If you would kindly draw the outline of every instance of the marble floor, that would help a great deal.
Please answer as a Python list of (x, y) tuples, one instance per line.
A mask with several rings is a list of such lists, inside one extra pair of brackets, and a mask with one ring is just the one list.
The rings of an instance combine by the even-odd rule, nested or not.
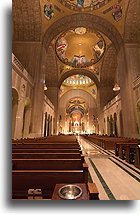
[(85, 160), (88, 165), (89, 169), (90, 179), (92, 182), (96, 183), (99, 193), (99, 196), (100, 200), (139, 200), (140, 198), (140, 171), (133, 165), (128, 163), (124, 160), (122, 160), (114, 155), (114, 151), (105, 150), (89, 141), (80, 136), (78, 137), (79, 145), (80, 143), (82, 149), (85, 156)]

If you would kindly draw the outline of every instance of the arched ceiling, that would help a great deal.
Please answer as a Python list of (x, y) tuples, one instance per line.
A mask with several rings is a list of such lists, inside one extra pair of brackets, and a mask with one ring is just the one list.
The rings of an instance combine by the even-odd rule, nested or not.
[[(13, 8), (12, 12), (13, 20), (13, 41), (23, 42), (22, 46), (24, 50), (24, 44), (26, 41), (26, 52), (28, 56), (32, 52), (28, 53), (28, 42), (35, 43), (39, 43), (41, 47), (44, 47), (46, 51), (46, 61), (43, 63), (45, 76), (47, 86), (60, 86), (65, 79), (71, 75), (79, 74), (83, 74), (91, 78), (99, 89), (101, 87), (103, 105), (109, 99), (111, 99), (113, 95), (112, 88), (115, 78), (115, 72), (117, 64), (117, 54), (121, 47), (124, 41), (127, 42), (138, 42), (139, 38), (139, 14), (138, 7), (139, 3), (138, 0), (91, 0), (71, 0), (23, 0), (13, 0)], [(85, 68), (73, 67), (63, 62), (56, 56), (55, 47), (54, 47), (58, 38), (62, 36), (66, 31), (77, 29), (75, 28), (81, 27), (94, 30), (95, 32), (99, 32), (106, 44), (106, 49), (103, 56), (97, 63)], [(17, 44), (17, 49), (21, 47)], [(90, 44), (93, 45), (93, 40)], [(37, 69), (39, 71), (39, 65)]]
[[(95, 16), (92, 25), (94, 25), (97, 21), (96, 16), (100, 17), (103, 19), (98, 25), (104, 27), (104, 20), (112, 25), (112, 26), (116, 28), (123, 38), (125, 30), (125, 35), (126, 41), (130, 41), (130, 36), (132, 42), (137, 41), (138, 37), (139, 13), (139, 0), (93, 0), (95, 1), (87, 0), (72, 0), (74, 1), (68, 0), (29, 0), (31, 1), (23, 0), (25, 1), (19, 0), (12, 0), (12, 9), (13, 31), (13, 41), (42, 41), (43, 36), (45, 32), (49, 29), (51, 25), (59, 20), (64, 17), (71, 15), (77, 15), (75, 14), (85, 13), (91, 14)], [(74, 27), (78, 27), (67, 22), (68, 26)], [(83, 14), (83, 18), (88, 22), (89, 17), (85, 18), (84, 14)], [(83, 25), (83, 19), (81, 19), (80, 25)], [(46, 14), (48, 9), (50, 15)], [(82, 5), (80, 7), (80, 1)], [(60, 33), (64, 30), (62, 30), (58, 33)]]
[(64, 95), (67, 92), (73, 89), (74, 90), (80, 89), (84, 90), (96, 99), (97, 95), (97, 88), (95, 84), (89, 77), (82, 75), (76, 74), (78, 75), (75, 75), (71, 76), (66, 79), (65, 79), (60, 88), (60, 97)]
[(76, 69), (85, 68), (95, 75), (98, 79), (99, 81), (100, 77), (100, 69), (102, 62), (106, 49), (110, 46), (111, 42), (104, 34), (98, 32), (91, 28), (79, 27), (77, 28), (73, 28), (63, 32), (58, 35), (53, 39), (51, 43), (54, 50), (56, 54), (57, 63), (58, 67), (58, 77), (61, 79), (62, 76), (66, 73), (73, 69)]
[(46, 49), (47, 50), (49, 43), (60, 34), (63, 32), (68, 30), (71, 29), (79, 27), (83, 27), (91, 29), (93, 29), (103, 34), (108, 38), (109, 38), (115, 47), (118, 52), (122, 44), (122, 39), (121, 35), (114, 25), (105, 19), (99, 16), (97, 16), (87, 13), (76, 13), (74, 14), (68, 15), (63, 18), (63, 17), (58, 20), (50, 25), (48, 29), (46, 31), (43, 38), (43, 43)]
[(56, 56), (54, 51), (52, 47), (53, 46), (49, 46), (46, 56), (46, 64), (44, 66), (45, 79), (47, 87), (52, 86), (58, 86), (58, 70), (56, 60)]
[(81, 68), (88, 67), (92, 65), (97, 63), (102, 57), (105, 51), (106, 44), (105, 43), (104, 39), (100, 33), (95, 31), (92, 29), (90, 29), (82, 27), (77, 27), (79, 28), (71, 29), (61, 34), (57, 39), (55, 43), (55, 48), (56, 54), (59, 60), (65, 64), (75, 68)]
[(114, 84), (115, 77), (117, 64), (117, 53), (113, 45), (111, 45), (106, 52), (106, 54), (103, 61), (101, 71), (100, 79), (101, 85), (102, 85), (106, 86), (112, 84), (110, 85)]
[(69, 100), (66, 106), (66, 112), (70, 115), (75, 112), (78, 112), (82, 114), (83, 115), (87, 110), (87, 105), (84, 99), (77, 97), (75, 98), (73, 98)]
[(88, 109), (88, 107), (96, 109), (97, 106), (96, 101), (89, 93), (84, 90), (79, 89), (75, 90), (73, 90), (73, 89), (69, 91), (64, 94), (59, 100), (59, 107), (60, 109), (65, 107), (65, 109), (67, 105), (70, 100), (77, 99), (77, 98), (82, 99), (84, 100), (87, 107)]

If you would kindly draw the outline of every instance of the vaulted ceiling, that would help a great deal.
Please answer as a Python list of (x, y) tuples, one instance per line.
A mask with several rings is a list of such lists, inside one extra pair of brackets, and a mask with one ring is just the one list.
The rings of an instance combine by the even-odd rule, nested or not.
[[(53, 23), (62, 18), (69, 15), (80, 13), (86, 13), (95, 15), (100, 17), (110, 22), (120, 33), (123, 38), (125, 29), (125, 37), (128, 42), (128, 36), (130, 42), (130, 35), (133, 36), (133, 41), (135, 41), (134, 37), (138, 38), (139, 18), (139, 0), (95, 0), (93, 1), (89, 0), (85, 0), (83, 6), (77, 3), (81, 1), (69, 0), (29, 0), (31, 1), (23, 0), (13, 0), (12, 2), (13, 6), (12, 10), (13, 16), (13, 40), (18, 41), (41, 41), (43, 36), (46, 31)], [(47, 15), (47, 6), (49, 9), (51, 5), (50, 15)]]
[[(28, 53), (27, 42), (34, 43), (40, 43), (45, 48), (46, 52), (44, 59), (43, 67), (47, 86), (60, 86), (65, 79), (72, 75), (79, 73), (87, 76), (95, 82), (96, 87), (102, 86), (102, 101), (104, 105), (107, 100), (113, 97), (112, 91), (109, 95), (115, 80), (115, 75), (117, 64), (117, 54), (124, 41), (127, 42), (138, 42), (139, 38), (139, 0), (56, 0), (13, 0), (13, 43), (17, 43), (13, 47), (13, 52), (15, 51), (21, 62), (29, 69), (29, 73), (33, 74), (33, 70), (30, 65), (30, 61), (27, 66), (24, 58), (29, 59), (28, 55), (31, 51)], [(24, 43), (26, 43), (26, 55), (23, 59), (19, 50), (22, 47), (18, 45), (18, 42), (23, 43), (22, 48), (24, 50)], [(75, 55), (80, 58), (80, 66), (74, 65), (70, 63)], [(64, 43), (60, 44), (63, 37), (66, 41), (65, 45), (68, 46), (64, 57), (62, 47)], [(80, 27), (87, 31), (85, 34), (78, 34), (74, 32)], [(82, 64), (85, 59), (83, 56), (86, 56), (88, 62), (93, 62), (90, 64)], [(90, 31), (89, 30), (94, 31), (94, 37)], [(105, 86), (109, 90), (104, 91)], [(95, 36), (100, 35), (100, 39)], [(78, 45), (77, 51), (76, 49), (76, 45)], [(66, 57), (68, 61), (64, 61)], [(76, 57), (74, 62), (75, 63), (77, 59)], [(104, 47), (103, 51), (101, 47)]]

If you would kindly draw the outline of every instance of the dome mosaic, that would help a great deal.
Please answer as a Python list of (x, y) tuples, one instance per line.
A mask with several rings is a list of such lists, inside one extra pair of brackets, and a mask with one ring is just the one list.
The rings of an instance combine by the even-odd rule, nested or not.
[(64, 5), (70, 9), (77, 10), (83, 10), (83, 9), (87, 11), (94, 10), (98, 9), (104, 6), (111, 1), (109, 0), (57, 0), (59, 1), (64, 4)]
[(63, 84), (68, 86), (77, 85), (77, 86), (80, 85), (86, 85), (93, 84), (93, 82), (89, 77), (82, 75), (79, 74), (71, 76), (64, 80)]
[(69, 30), (61, 34), (56, 41), (55, 48), (56, 53), (59, 60), (65, 64), (75, 68), (82, 68), (90, 66), (97, 63), (102, 57), (104, 55), (105, 49), (105, 42), (103, 36), (98, 32), (96, 32), (92, 29), (90, 29), (82, 27), (77, 27), (79, 28)]

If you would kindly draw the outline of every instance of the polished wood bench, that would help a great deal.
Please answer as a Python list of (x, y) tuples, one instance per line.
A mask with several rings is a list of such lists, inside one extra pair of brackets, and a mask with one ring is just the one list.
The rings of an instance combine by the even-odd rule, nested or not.
[(51, 169), (53, 170), (62, 169), (60, 170), (66, 169), (70, 170), (71, 169), (75, 170), (78, 169), (82, 169), (82, 163), (81, 159), (12, 159), (12, 163), (13, 169), (20, 170), (25, 170), (23, 169), (32, 170), (36, 170), (40, 169), (43, 170), (47, 170)]
[(12, 149), (12, 153), (81, 153), (81, 149), (80, 151), (78, 147), (78, 149), (53, 149), (55, 148), (49, 149), (39, 149), (41, 148), (37, 149), (32, 148), (28, 149), (26, 148), (27, 149), (17, 148), (16, 149)]
[(12, 147), (13, 149), (20, 148), (25, 149), (25, 148), (29, 149), (32, 148), (36, 149), (35, 148), (39, 149), (43, 148), (41, 149), (54, 149), (52, 148), (59, 149), (73, 149), (75, 148), (80, 149), (80, 145), (76, 143), (71, 144), (67, 143), (69, 144), (64, 143), (66, 144), (62, 143), (58, 144), (54, 143), (39, 143), (41, 144), (35, 143), (25, 143), (23, 144), (13, 144)]
[[(129, 163), (133, 163), (134, 161), (134, 165), (138, 168), (140, 167), (139, 164), (139, 150), (138, 143), (117, 143), (116, 145), (119, 156), (122, 159), (127, 159), (125, 160)], [(133, 158), (132, 156), (133, 153)]]
[[(60, 183), (87, 183), (88, 181), (88, 167), (85, 172), (83, 167), (83, 170), (13, 170), (12, 173), (12, 192), (13, 198), (17, 198), (17, 194), (23, 192), (27, 193), (29, 189), (41, 189), (46, 198), (51, 198), (52, 196), (55, 185), (55, 184)], [(85, 168), (87, 167), (85, 164)], [(24, 198), (24, 197), (25, 196), (21, 197)]]
[(80, 153), (13, 153), (12, 156), (13, 159), (80, 159), (81, 157)]
[(139, 145), (138, 144), (138, 143), (124, 142), (118, 142), (117, 144), (116, 142), (115, 149), (115, 155), (118, 156), (122, 159), (123, 157), (123, 150), (126, 150), (127, 146), (131, 146), (131, 148)]

